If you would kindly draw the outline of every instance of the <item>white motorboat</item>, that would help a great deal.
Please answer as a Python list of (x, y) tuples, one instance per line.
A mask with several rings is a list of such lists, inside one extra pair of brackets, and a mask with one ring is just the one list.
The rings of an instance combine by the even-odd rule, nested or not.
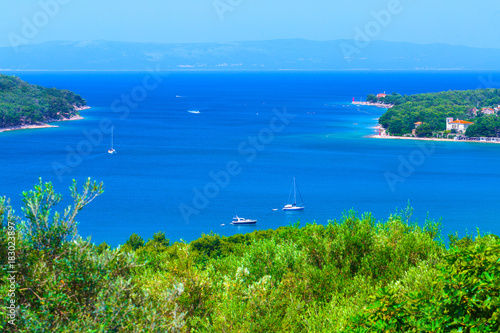
[(247, 219), (236, 216), (232, 219), (234, 220), (230, 223), (233, 225), (249, 225), (256, 224), (257, 220), (255, 220)]

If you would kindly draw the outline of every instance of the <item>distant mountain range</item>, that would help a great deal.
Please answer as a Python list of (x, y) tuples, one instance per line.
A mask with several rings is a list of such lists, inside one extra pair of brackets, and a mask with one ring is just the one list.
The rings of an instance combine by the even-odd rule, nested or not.
[(21, 70), (144, 70), (148, 67), (157, 67), (163, 70), (229, 70), (233, 69), (246, 70), (269, 70), (286, 69), (309, 70), (430, 70), (449, 69), (474, 70), (500, 70), (500, 49), (484, 49), (438, 44), (421, 45), (408, 43), (375, 41), (362, 43), (348, 40), (324, 41), (312, 41), (300, 39), (287, 40), (253, 41), (225, 43), (200, 43), (180, 44), (138, 43), (99, 41), (77, 42), (50, 42), (41, 44), (21, 46), (16, 49), (9, 47), (0, 48), (0, 69)]

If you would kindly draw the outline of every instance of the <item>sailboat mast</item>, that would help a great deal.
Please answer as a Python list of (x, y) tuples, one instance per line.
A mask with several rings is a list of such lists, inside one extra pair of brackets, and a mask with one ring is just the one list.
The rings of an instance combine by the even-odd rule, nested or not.
[(113, 138), (114, 126), (112, 126), (112, 130), (111, 133), (112, 131), (111, 135), (112, 133), (111, 138), (111, 149), (113, 149), (113, 143), (114, 139)]
[(295, 176), (294, 178), (294, 185), (293, 183), (294, 191), (294, 204), (296, 204), (296, 189)]
[[(296, 180), (294, 176), (293, 178), (293, 184), (292, 182), (294, 199), (293, 204), (286, 204), (283, 208), (284, 211), (296, 211), (303, 210), (303, 208), (304, 210), (302, 197), (299, 189), (296, 184)], [(302, 201), (302, 206), (297, 206), (297, 191)], [(291, 188), (289, 194), (288, 198), (288, 202), (290, 202), (291, 192)]]

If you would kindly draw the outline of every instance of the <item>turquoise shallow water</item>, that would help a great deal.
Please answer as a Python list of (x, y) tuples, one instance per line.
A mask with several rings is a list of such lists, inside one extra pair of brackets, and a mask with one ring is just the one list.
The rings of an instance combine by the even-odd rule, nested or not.
[[(81, 94), (93, 108), (83, 112), (84, 120), (59, 123), (57, 128), (8, 132), (0, 133), (1, 161), (0, 193), (9, 197), (19, 213), (21, 192), (32, 187), (39, 177), (52, 181), (58, 190), (69, 196), (67, 189), (73, 178), (81, 182), (88, 176), (105, 182), (106, 192), (82, 211), (78, 218), (80, 234), (99, 243), (122, 244), (134, 232), (146, 238), (161, 229), (172, 241), (197, 239), (202, 233), (214, 232), (226, 235), (287, 225), (296, 221), (325, 223), (352, 208), (360, 212), (372, 212), (377, 219), (384, 219), (397, 208), (404, 208), (409, 200), (415, 211), (415, 218), (422, 222), (428, 214), (433, 219), (442, 218), (444, 233), (480, 230), (499, 234), (500, 145), (473, 143), (425, 143), (407, 140), (383, 140), (366, 138), (384, 110), (370, 107), (355, 107), (350, 104), (352, 99), (383, 91), (407, 94), (457, 89), (475, 89), (490, 76), (498, 77), (498, 73), (444, 72), (305, 72), (205, 73), (163, 73), (152, 75), (145, 73), (81, 73), (17, 72), (18, 76), (31, 83), (69, 89)], [(280, 211), (288, 197), (293, 176), (296, 178), (307, 208), (302, 212), (289, 213)], [(235, 227), (228, 224), (235, 214), (259, 220), (256, 227)], [(116, 155), (107, 155), (110, 139), (109, 124), (113, 124)], [(190, 114), (187, 110), (200, 110), (200, 114)]]

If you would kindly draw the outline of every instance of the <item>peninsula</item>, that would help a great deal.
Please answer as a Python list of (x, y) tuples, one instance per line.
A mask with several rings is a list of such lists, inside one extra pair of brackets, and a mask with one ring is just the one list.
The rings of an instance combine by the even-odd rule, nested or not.
[[(478, 89), (463, 91), (452, 91), (411, 95), (402, 95), (395, 93), (389, 94), (368, 95), (366, 105), (372, 105), (386, 107), (387, 111), (379, 118), (379, 134), (373, 137), (420, 139), (435, 140), (468, 141), (500, 142), (500, 89)], [(355, 105), (361, 103), (352, 101)]]
[(12, 130), (33, 128), (54, 127), (48, 123), (57, 121), (83, 119), (78, 113), (82, 110), (89, 108), (85, 100), (79, 95), (67, 90), (61, 90), (54, 88), (47, 88), (40, 86), (30, 84), (15, 76), (9, 76), (0, 74), (0, 132)]

